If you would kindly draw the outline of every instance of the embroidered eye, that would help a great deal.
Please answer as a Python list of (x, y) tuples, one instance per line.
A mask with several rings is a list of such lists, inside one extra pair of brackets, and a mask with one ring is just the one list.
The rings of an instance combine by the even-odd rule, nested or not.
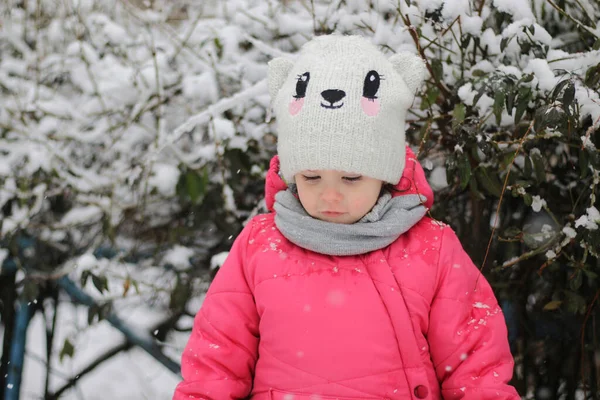
[(370, 99), (376, 99), (377, 97), (376, 95), (380, 86), (380, 82), (382, 78), (376, 71), (372, 70), (367, 73), (364, 81), (363, 90), (363, 97)]
[(297, 99), (304, 98), (306, 94), (308, 83), (310, 79), (310, 73), (306, 71), (303, 75), (298, 75), (297, 79), (296, 88), (296, 93), (293, 97)]

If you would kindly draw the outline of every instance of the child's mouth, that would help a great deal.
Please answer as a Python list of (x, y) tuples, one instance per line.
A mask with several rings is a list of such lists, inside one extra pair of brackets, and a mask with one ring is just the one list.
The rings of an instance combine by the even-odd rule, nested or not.
[(322, 214), (328, 216), (332, 217), (339, 216), (345, 213), (341, 212), (331, 211), (323, 211)]

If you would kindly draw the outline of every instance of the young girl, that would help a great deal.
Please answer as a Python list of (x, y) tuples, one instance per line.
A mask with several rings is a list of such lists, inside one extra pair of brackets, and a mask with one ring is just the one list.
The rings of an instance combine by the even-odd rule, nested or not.
[(207, 294), (182, 357), (183, 380), (176, 389), (174, 400), (201, 399), (305, 400), (319, 399), (519, 399), (516, 390), (508, 385), (513, 367), (504, 318), (488, 283), (475, 267), (450, 228), (425, 216), (434, 196), (413, 153), (404, 145), (405, 114), (427, 72), (421, 59), (411, 54), (397, 54), (388, 58), (362, 37), (332, 35), (319, 37), (305, 45), (295, 63), (281, 58), (269, 62), (269, 88), (278, 125), (278, 155), (272, 161), (266, 184), (266, 200), (271, 213), (253, 218), (239, 235)]

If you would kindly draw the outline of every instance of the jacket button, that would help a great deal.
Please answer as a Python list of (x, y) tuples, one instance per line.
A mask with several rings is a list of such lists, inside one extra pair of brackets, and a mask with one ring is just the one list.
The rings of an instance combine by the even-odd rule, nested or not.
[(421, 399), (425, 399), (428, 395), (428, 389), (426, 386), (422, 385), (419, 385), (415, 387), (414, 392), (416, 398)]

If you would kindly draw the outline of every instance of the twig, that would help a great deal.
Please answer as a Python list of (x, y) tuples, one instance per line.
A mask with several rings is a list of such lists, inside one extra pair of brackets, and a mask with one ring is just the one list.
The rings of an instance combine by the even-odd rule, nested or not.
[[(422, 59), (423, 59), (429, 72), (432, 77), (435, 77), (432, 66), (430, 64), (425, 54), (424, 49), (420, 46), (418, 33), (415, 28), (411, 23), (408, 14), (404, 15), (400, 13), (404, 23), (408, 30)], [(446, 99), (450, 99), (450, 92), (441, 82), (434, 78), (435, 83), (436, 85), (444, 95)]]
[[(484, 269), (491, 246), (497, 227), (500, 210), (510, 175), (511, 169), (515, 162), (516, 158), (520, 151), (523, 143), (525, 139), (533, 127), (535, 120), (532, 120), (527, 130), (523, 136), (516, 151), (510, 164), (507, 168), (507, 173), (505, 177), (503, 187), (498, 203), (497, 207), (493, 226), (491, 234), (488, 243), (485, 254), (484, 259), (480, 268), (480, 273)], [(477, 285), (479, 278), (480, 274), (476, 279), (475, 285)]]
[(154, 157), (168, 147), (175, 143), (182, 135), (191, 130), (196, 126), (208, 123), (213, 116), (224, 112), (234, 107), (240, 103), (253, 98), (266, 92), (267, 86), (266, 80), (262, 80), (250, 87), (237, 93), (231, 97), (222, 99), (201, 112), (191, 117), (186, 121), (174, 130), (170, 138), (165, 140), (154, 153), (150, 153), (149, 157)]
[(585, 25), (567, 13), (561, 8), (557, 5), (551, 0), (547, 0), (548, 3), (554, 8), (563, 16), (570, 20), (574, 23), (580, 28), (584, 30), (593, 36), (597, 38), (598, 37), (595, 32)]
[(582, 325), (581, 332), (581, 380), (584, 393), (583, 399), (587, 399), (587, 395), (585, 381), (585, 375), (584, 371), (585, 365), (584, 357), (585, 351), (585, 328), (588, 320), (591, 314), (593, 308), (600, 295), (600, 288), (596, 293), (587, 311)]

